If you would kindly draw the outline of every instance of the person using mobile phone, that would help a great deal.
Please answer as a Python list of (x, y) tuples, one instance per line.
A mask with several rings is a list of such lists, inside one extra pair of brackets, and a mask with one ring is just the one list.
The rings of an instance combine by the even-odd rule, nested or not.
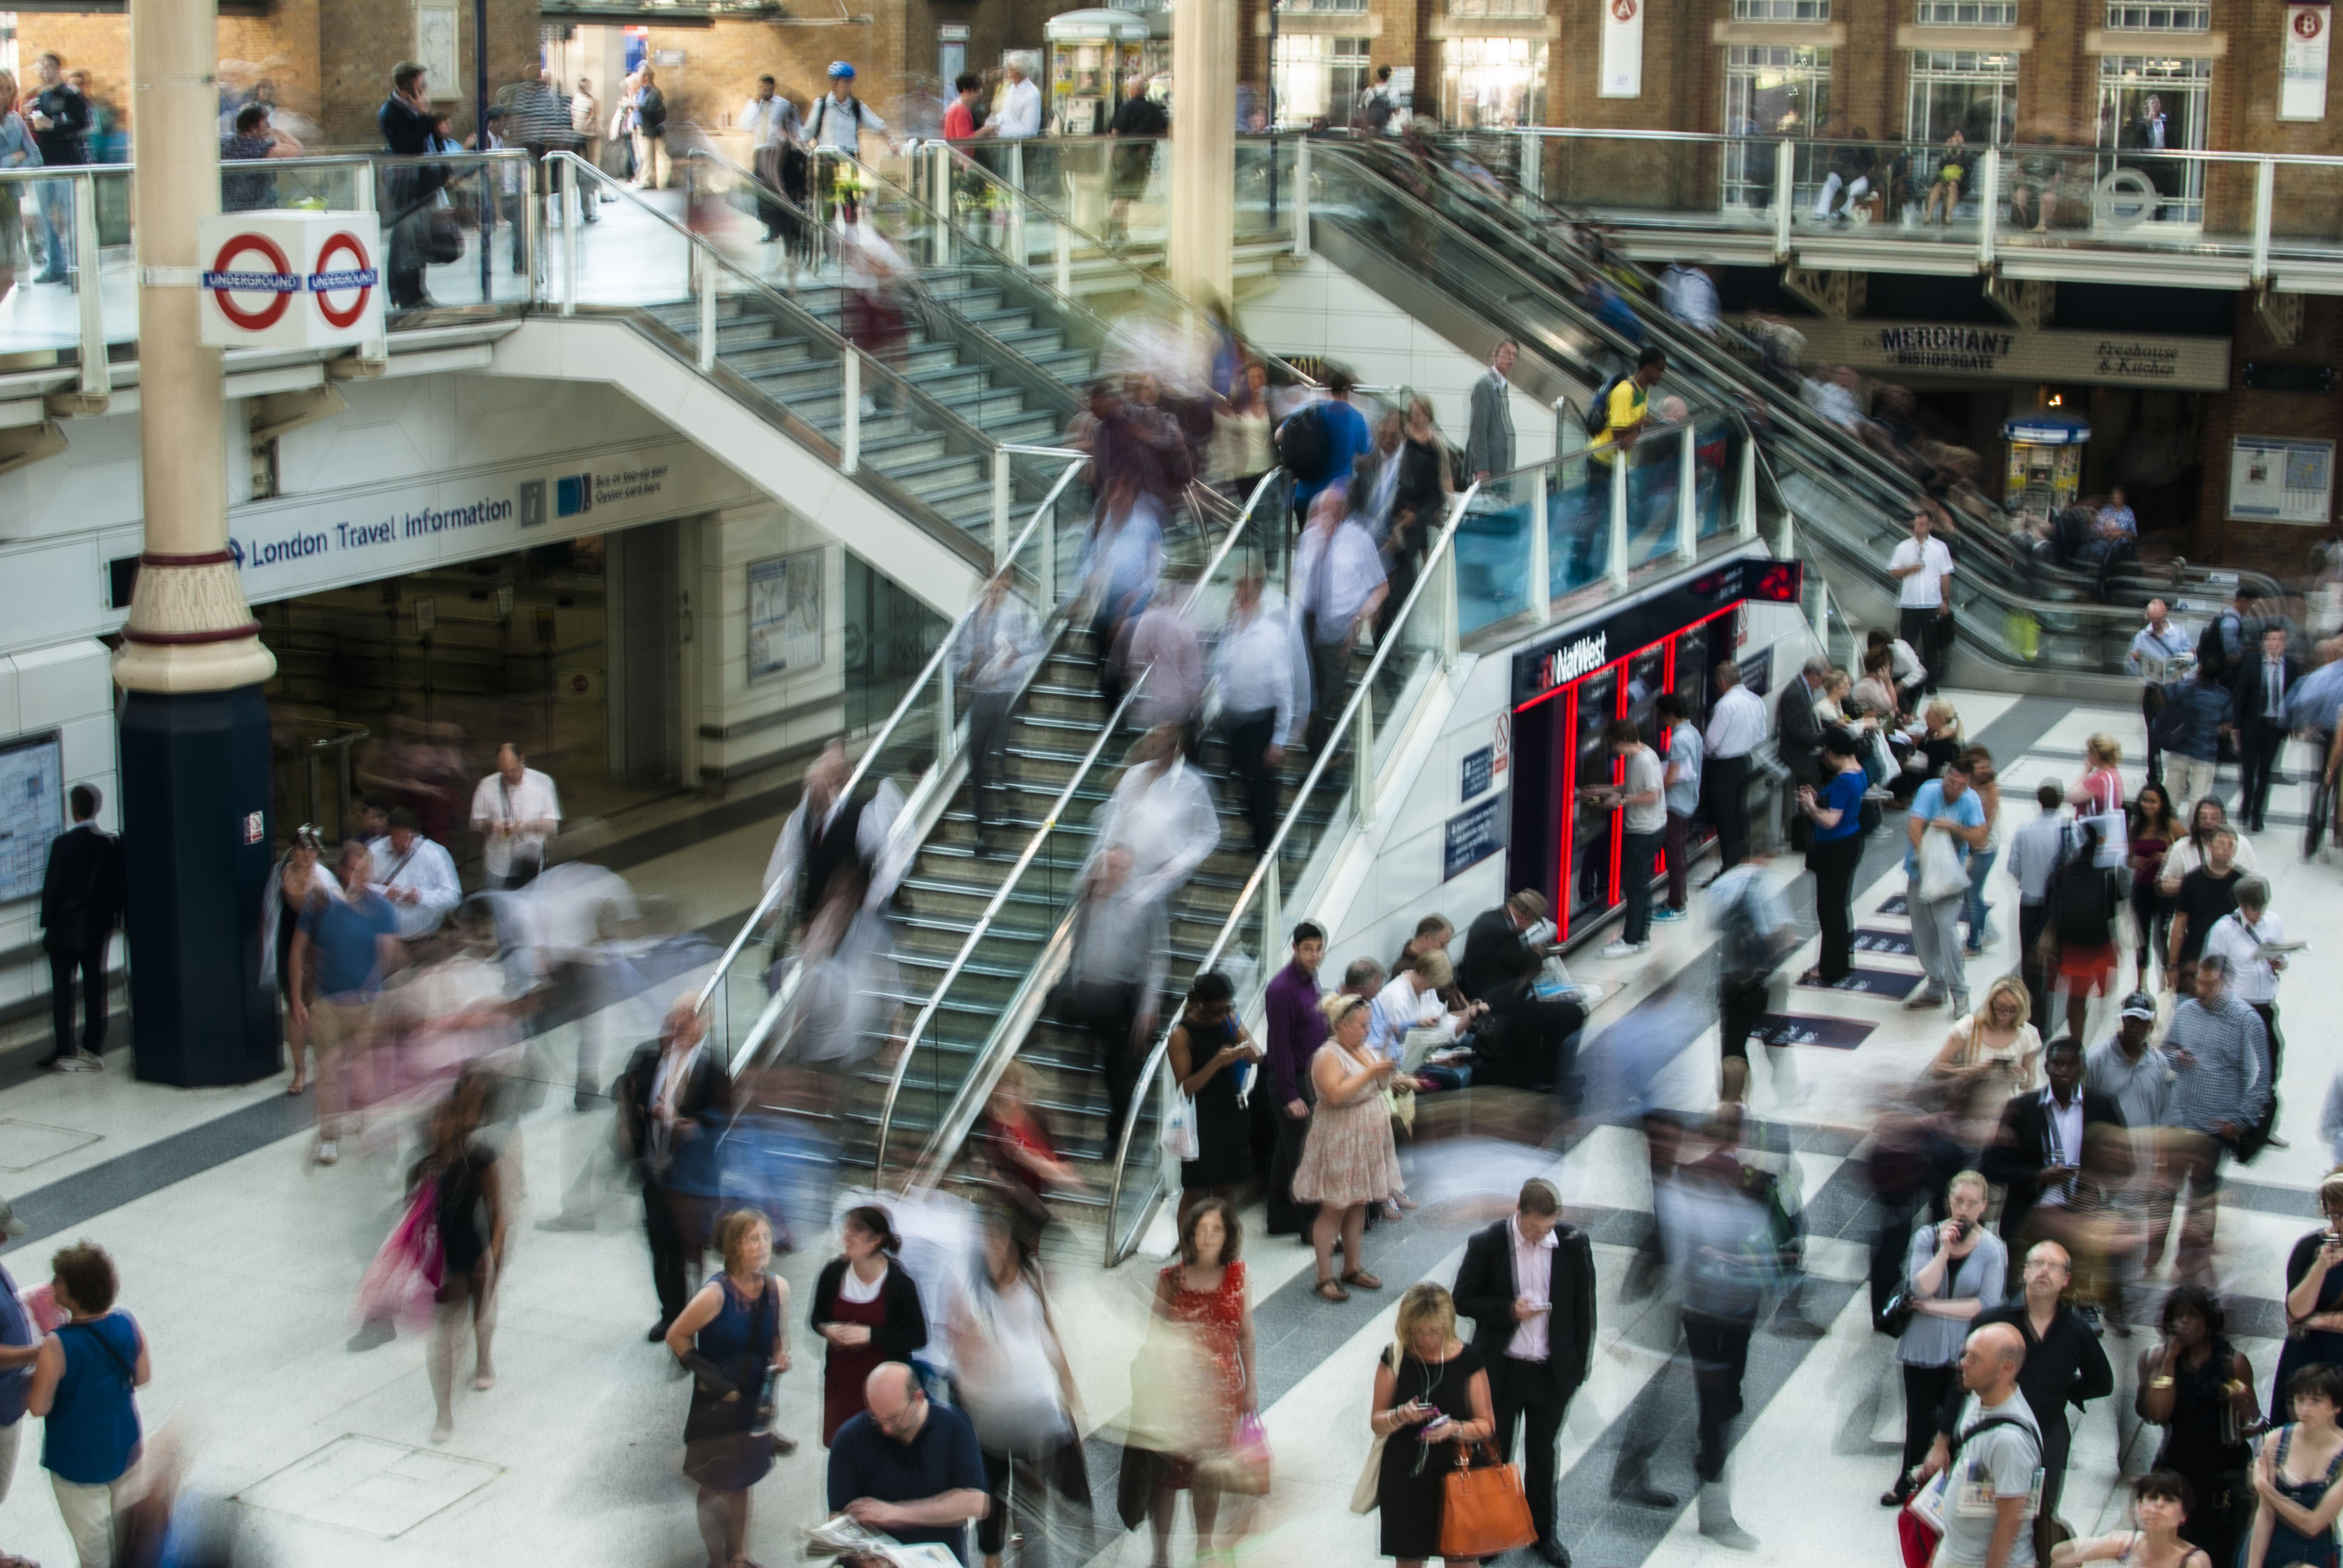
[(1939, 1226), (1916, 1228), (1908, 1251), (1904, 1293), (1914, 1310), (1895, 1352), (1901, 1366), (1906, 1396), (1906, 1427), (1903, 1464), (1896, 1482), (1880, 1499), (1882, 1506), (1900, 1506), (1915, 1490), (1914, 1474), (1935, 1442), (1938, 1413), (1954, 1382), (1971, 1322), (1990, 1303), (2002, 1302), (2007, 1276), (2007, 1250), (2002, 1240), (1983, 1225), (1989, 1185), (1982, 1173), (1966, 1170), (1952, 1178), (1947, 1190), (1948, 1217)]
[(1379, 1465), (1377, 1500), (1383, 1555), (1397, 1559), (1403, 1568), (1415, 1568), (1437, 1553), (1447, 1474), (1457, 1466), (1460, 1450), (1487, 1441), (1494, 1428), (1489, 1378), (1478, 1352), (1456, 1337), (1456, 1302), (1445, 1288), (1427, 1282), (1411, 1287), (1401, 1301), (1393, 1342), (1376, 1368), (1370, 1419), (1371, 1431), (1384, 1440)]
[(1209, 970), (1195, 977), (1180, 1019), (1171, 1032), (1167, 1052), (1182, 1094), (1193, 1100), (1197, 1153), (1182, 1162), (1181, 1221), (1198, 1201), (1211, 1196), (1232, 1201), (1236, 1187), (1252, 1174), (1250, 1115), (1238, 1095), (1244, 1069), (1261, 1059), (1258, 1050), (1233, 1010), (1233, 986), (1224, 974)]

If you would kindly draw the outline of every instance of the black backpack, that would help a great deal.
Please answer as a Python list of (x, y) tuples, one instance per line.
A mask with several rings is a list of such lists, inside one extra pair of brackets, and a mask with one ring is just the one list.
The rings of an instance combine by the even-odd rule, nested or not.
[(1623, 373), (1609, 377), (1596, 389), (1583, 416), (1584, 429), (1590, 437), (1600, 437), (1608, 426), (1608, 407), (1613, 392), (1620, 386), (1631, 378), (1629, 375)]
[(2058, 940), (2063, 945), (2091, 949), (2106, 945), (2113, 940), (2112, 918), (2116, 909), (2108, 872), (2096, 864), (2091, 848), (2077, 847), (2060, 869), (2055, 897), (2055, 913)]
[(2188, 739), (2193, 727), (2191, 705), (2177, 694), (2162, 689), (2157, 689), (2158, 705), (2150, 724), (2151, 739), (2158, 750), (2173, 751)]
[(1280, 427), (1276, 436), (1276, 449), (1280, 464), (1299, 481), (1315, 484), (1326, 478), (1332, 448), (1320, 404), (1312, 403), (1290, 417)]

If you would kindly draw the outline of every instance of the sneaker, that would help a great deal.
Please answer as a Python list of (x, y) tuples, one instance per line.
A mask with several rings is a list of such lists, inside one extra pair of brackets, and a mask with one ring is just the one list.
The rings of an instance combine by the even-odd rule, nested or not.
[(1903, 1007), (1909, 1010), (1920, 1010), (1942, 1005), (1946, 999), (1942, 993), (1933, 993), (1923, 990), (1904, 1000)]
[(338, 1151), (337, 1143), (332, 1141), (323, 1141), (317, 1146), (314, 1154), (315, 1163), (327, 1167), (336, 1164), (338, 1159)]
[(1631, 942), (1622, 939), (1612, 942), (1601, 950), (1601, 958), (1615, 960), (1634, 956), (1648, 950), (1650, 944), (1648, 940), (1642, 942)]
[(1653, 919), (1655, 923), (1674, 923), (1684, 921), (1689, 918), (1688, 909), (1664, 907), (1654, 912)]
[(57, 1058), (48, 1064), (52, 1070), (68, 1073), (91, 1071), (103, 1070), (102, 1058), (85, 1051), (76, 1051)]

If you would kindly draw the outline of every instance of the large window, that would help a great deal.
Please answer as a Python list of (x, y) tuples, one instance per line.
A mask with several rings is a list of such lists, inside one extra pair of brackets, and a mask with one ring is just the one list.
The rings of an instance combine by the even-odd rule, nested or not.
[(1367, 83), (1369, 39), (1281, 33), (1275, 44), (1277, 112), (1282, 126), (1304, 126), (1322, 118), (1334, 126), (1347, 126), (1353, 106)]
[(1825, 23), (1830, 20), (1831, 12), (1830, 0), (1734, 0), (1734, 20), (1784, 23)]
[(2206, 146), (2213, 62), (2208, 59), (2135, 55), (2100, 58), (2099, 144), (2114, 150), (2113, 168), (2136, 170), (2154, 190), (2148, 219), (2166, 223), (2202, 224), (2204, 199), (2204, 165), (2198, 161), (2157, 156), (2165, 151), (2202, 151)]
[[(1441, 116), (1444, 126), (1469, 130), (1544, 124), (1547, 41), (1540, 37), (1450, 38), (1442, 44)], [(1450, 15), (1460, 15), (1452, 0)]]
[(1448, 0), (1446, 14), (1453, 17), (1482, 18), (1544, 18), (1546, 14), (1546, 0)]
[(2014, 52), (1922, 50), (1912, 55), (1908, 125), (1913, 140), (1920, 144), (1940, 143), (1957, 129), (1972, 147), (2010, 142), (2015, 125), (2017, 56)]
[(2205, 32), (2210, 29), (2210, 0), (2157, 0), (2151, 4), (2136, 3), (2132, 0), (2109, 0), (2106, 14), (2106, 25), (2111, 29), (2133, 31)]
[(1771, 205), (1776, 167), (1774, 142), (1780, 137), (1808, 137), (1829, 116), (1832, 50), (1826, 47), (1735, 45), (1727, 47), (1725, 121), (1728, 136), (1751, 138), (1752, 146), (1727, 149), (1725, 198), (1726, 205), (1762, 208)]
[(2005, 27), (2016, 25), (2016, 8), (2015, 0), (1918, 0), (1916, 22), (1923, 26), (1982, 26)]

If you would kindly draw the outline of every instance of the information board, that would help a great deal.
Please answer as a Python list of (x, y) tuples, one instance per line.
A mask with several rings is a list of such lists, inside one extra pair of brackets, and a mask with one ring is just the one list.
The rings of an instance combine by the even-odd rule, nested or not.
[(38, 896), (44, 880), (49, 846), (65, 827), (61, 738), (55, 731), (0, 742), (0, 903)]
[(1471, 801), (1487, 791), (1492, 786), (1494, 775), (1494, 750), (1493, 747), (1482, 747), (1465, 754), (1460, 765), (1460, 801)]
[(820, 548), (752, 563), (749, 568), (749, 673), (751, 679), (812, 668), (821, 662), (822, 621), (821, 586), (823, 553)]
[(1450, 819), (1445, 822), (1443, 881), (1452, 879), (1466, 869), (1504, 848), (1506, 819), (1498, 808), (1503, 803), (1502, 797), (1493, 797)]
[(2234, 519), (2322, 526), (2328, 522), (2332, 499), (2335, 442), (2328, 440), (2237, 435), (2232, 438), (2227, 516)]

